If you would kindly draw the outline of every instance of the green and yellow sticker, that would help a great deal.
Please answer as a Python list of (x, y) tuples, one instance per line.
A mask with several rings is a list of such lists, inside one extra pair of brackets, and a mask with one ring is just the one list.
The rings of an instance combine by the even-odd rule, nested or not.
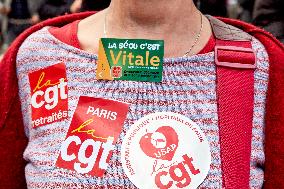
[(97, 71), (97, 79), (110, 80), (125, 80), (136, 81), (157, 82), (161, 82), (162, 80), (163, 65), (164, 49), (164, 41), (162, 40), (129, 39), (105, 38), (101, 38), (99, 44), (98, 64)]

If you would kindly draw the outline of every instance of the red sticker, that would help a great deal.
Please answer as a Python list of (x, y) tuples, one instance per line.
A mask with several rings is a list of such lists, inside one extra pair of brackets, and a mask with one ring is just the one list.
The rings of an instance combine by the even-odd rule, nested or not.
[(113, 66), (112, 69), (112, 77), (116, 78), (120, 78), (122, 75), (122, 67), (120, 66)]
[(32, 118), (32, 126), (37, 127), (53, 123), (67, 118), (68, 114), (68, 94), (67, 87), (66, 68), (64, 63), (61, 63), (33, 72), (29, 74), (29, 78), (31, 91), (31, 96)]
[(128, 110), (128, 104), (112, 100), (88, 97), (80, 97), (77, 108), (75, 112), (66, 138), (61, 147), (59, 156), (56, 165), (57, 167), (75, 171), (82, 174), (87, 174), (98, 177), (102, 177), (106, 170), (114, 148), (114, 146), (121, 132)]
[(176, 150), (178, 146), (178, 136), (174, 129), (171, 127), (167, 126), (163, 126), (158, 129), (153, 133), (148, 133), (141, 138), (140, 141), (140, 146), (144, 153), (148, 156), (153, 158), (171, 161), (174, 156)]

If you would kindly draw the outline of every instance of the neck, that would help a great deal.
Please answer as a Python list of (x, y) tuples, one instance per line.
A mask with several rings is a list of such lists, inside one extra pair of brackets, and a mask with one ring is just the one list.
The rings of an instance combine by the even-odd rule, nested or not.
[[(96, 45), (101, 37), (137, 39), (160, 39), (165, 41), (165, 57), (182, 56), (190, 50), (189, 55), (196, 54), (204, 47), (211, 35), (211, 28), (208, 21), (196, 8), (192, 1), (193, 0), (112, 0), (109, 8), (94, 15), (80, 22), (78, 32), (78, 37), (83, 49), (90, 52), (98, 53), (98, 48)], [(200, 33), (201, 24), (201, 20), (203, 20), (203, 28)]]
[[(200, 13), (196, 8), (191, 0), (113, 0), (109, 8), (106, 13), (107, 14), (106, 23), (108, 23), (108, 33), (116, 35), (127, 35), (127, 37), (140, 37), (155, 38), (159, 37), (164, 39), (167, 37), (173, 38), (176, 34), (178, 36), (186, 30), (190, 33), (194, 33), (198, 32), (200, 25)], [(170, 32), (171, 36), (168, 35)]]

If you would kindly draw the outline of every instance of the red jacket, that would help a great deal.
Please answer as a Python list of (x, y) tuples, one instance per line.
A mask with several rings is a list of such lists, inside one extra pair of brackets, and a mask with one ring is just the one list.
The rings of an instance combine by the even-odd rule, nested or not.
[[(75, 20), (82, 19), (94, 13), (92, 12), (75, 14), (63, 16), (45, 21), (34, 26), (27, 30), (19, 36), (15, 42), (11, 45), (0, 64), (0, 87), (1, 91), (0, 98), (0, 174), (0, 188), (21, 189), (26, 187), (24, 173), (24, 169), (25, 163), (22, 157), (23, 152), (27, 144), (28, 140), (25, 136), (18, 92), (18, 86), (16, 72), (16, 57), (18, 50), (22, 43), (29, 35), (45, 26), (62, 26)], [(265, 146), (265, 181), (264, 188), (268, 189), (280, 188), (284, 188), (284, 140), (282, 136), (284, 132), (284, 46), (270, 34), (252, 25), (236, 20), (220, 18), (223, 21), (239, 28), (254, 36), (263, 43), (269, 55), (270, 64), (269, 83), (266, 110)]]

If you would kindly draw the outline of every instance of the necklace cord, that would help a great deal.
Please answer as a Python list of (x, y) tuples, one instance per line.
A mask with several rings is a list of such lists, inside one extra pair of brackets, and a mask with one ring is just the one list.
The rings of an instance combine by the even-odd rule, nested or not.
[[(192, 50), (197, 44), (201, 36), (201, 35), (203, 28), (203, 17), (201, 13), (200, 12), (201, 24), (198, 34), (197, 32), (197, 34), (193, 43), (189, 49), (183, 56), (184, 57), (186, 57), (190, 55), (190, 53)], [(108, 11), (106, 10), (105, 16), (104, 19), (104, 23), (103, 27), (104, 31), (104, 38), (107, 38), (107, 24), (106, 19), (107, 21), (107, 15)]]
[(190, 56), (189, 55), (189, 54), (196, 45), (198, 42), (201, 36), (201, 35), (203, 28), (203, 17), (201, 13), (200, 12), (201, 20), (201, 24), (200, 29), (194, 41), (194, 42), (190, 48), (184, 55), (184, 57)]

